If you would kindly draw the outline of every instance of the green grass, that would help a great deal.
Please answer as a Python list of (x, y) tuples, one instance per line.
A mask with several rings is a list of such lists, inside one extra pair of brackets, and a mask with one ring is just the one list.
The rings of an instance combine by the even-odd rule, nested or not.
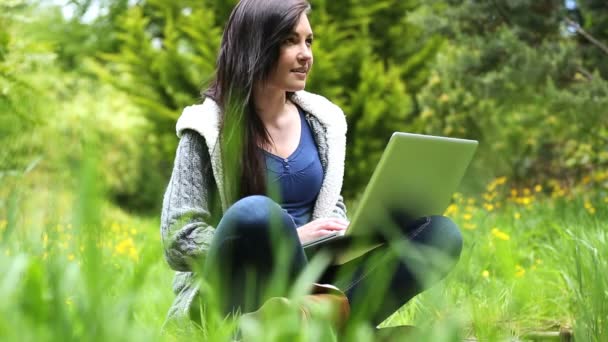
[[(216, 318), (201, 330), (173, 327), (161, 333), (161, 327), (173, 297), (171, 290), (172, 273), (162, 258), (158, 219), (132, 216), (108, 204), (103, 198), (103, 190), (96, 185), (97, 174), (94, 165), (85, 164), (82, 169), (79, 188), (73, 189), (34, 187), (28, 179), (36, 174), (0, 178), (0, 296), (0, 337), (3, 341), (54, 340), (180, 340), (185, 339), (228, 340), (233, 326)], [(602, 191), (569, 193), (530, 191), (520, 195), (509, 195), (504, 184), (493, 184), (481, 201), (456, 196), (448, 212), (463, 228), (465, 246), (461, 260), (454, 271), (441, 283), (414, 299), (386, 321), (383, 326), (412, 324), (420, 328), (419, 335), (411, 340), (455, 341), (470, 337), (491, 341), (525, 337), (532, 331), (555, 331), (565, 327), (573, 328), (576, 339), (582, 341), (608, 341), (608, 260), (608, 213)], [(266, 341), (290, 339), (301, 341), (332, 340), (336, 336), (324, 324), (308, 323), (305, 329), (287, 315), (278, 315), (269, 322), (248, 322), (249, 334)], [(362, 327), (355, 327), (350, 334), (358, 340), (373, 340), (371, 332)]]

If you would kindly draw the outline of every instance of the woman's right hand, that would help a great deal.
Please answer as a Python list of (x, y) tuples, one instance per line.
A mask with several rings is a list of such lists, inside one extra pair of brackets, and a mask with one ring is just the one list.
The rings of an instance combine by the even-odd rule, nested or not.
[(349, 222), (343, 219), (333, 218), (322, 218), (310, 222), (298, 228), (297, 230), (300, 241), (303, 244), (310, 241), (317, 239), (326, 235), (334, 233), (343, 233), (347, 229)]

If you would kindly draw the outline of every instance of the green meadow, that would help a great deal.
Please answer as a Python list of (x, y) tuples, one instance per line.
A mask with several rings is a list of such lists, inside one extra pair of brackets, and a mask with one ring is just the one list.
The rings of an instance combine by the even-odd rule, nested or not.
[[(455, 269), (440, 283), (410, 301), (381, 326), (415, 326), (392, 337), (397, 341), (608, 341), (608, 41), (606, 0), (537, 1), (355, 0), (311, 0), (315, 63), (306, 89), (331, 99), (344, 110), (349, 129), (343, 192), (351, 214), (392, 132), (397, 131), (475, 139), (480, 142), (476, 156), (445, 214), (458, 223), (464, 238), (463, 254)], [(315, 259), (285, 301), (258, 316), (222, 317), (211, 299), (201, 325), (164, 323), (172, 298), (173, 271), (165, 264), (160, 236), (160, 211), (164, 191), (170, 177), (177, 143), (174, 124), (185, 106), (201, 102), (200, 92), (212, 78), (223, 27), (237, 0), (97, 0), (0, 0), (0, 341), (335, 341), (380, 341), (377, 331), (355, 321), (339, 332), (330, 325), (328, 309), (320, 305), (309, 320), (303, 320), (298, 310), (310, 279), (323, 265), (324, 259)], [(384, 294), (370, 293), (371, 301)]]
[[(435, 341), (451, 341), (475, 338), (479, 340), (533, 340), (542, 333), (571, 332), (577, 340), (602, 341), (608, 337), (606, 319), (608, 234), (606, 203), (608, 173), (588, 175), (577, 187), (567, 191), (557, 185), (538, 185), (533, 188), (510, 188), (505, 178), (498, 178), (489, 184), (483, 197), (472, 197), (456, 194), (447, 212), (461, 226), (465, 241), (464, 251), (457, 267), (444, 281), (411, 301), (382, 325), (415, 325), (417, 337)], [(217, 317), (203, 329), (179, 326), (161, 330), (166, 312), (172, 300), (171, 285), (172, 273), (162, 258), (158, 219), (131, 215), (103, 200), (97, 187), (94, 166), (83, 165), (78, 191), (30, 189), (23, 190), (25, 180), (37, 174), (35, 168), (26, 174), (2, 179), (14, 181), (11, 186), (3, 187), (0, 220), (1, 243), (0, 264), (3, 276), (0, 282), (2, 322), (0, 332), (4, 340), (179, 340), (194, 336), (207, 340), (230, 340), (235, 324)], [(296, 320), (289, 326), (270, 319), (260, 336), (260, 340), (284, 340), (280, 329), (287, 329), (297, 341), (316, 340)], [(358, 339), (375, 340), (369, 332), (357, 332)], [(326, 330), (324, 336), (335, 336)]]

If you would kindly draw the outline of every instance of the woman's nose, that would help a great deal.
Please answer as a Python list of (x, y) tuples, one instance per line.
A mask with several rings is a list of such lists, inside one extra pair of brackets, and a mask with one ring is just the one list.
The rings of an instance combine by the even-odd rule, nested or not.
[(311, 59), (312, 59), (312, 51), (309, 46), (304, 46), (300, 51), (298, 55), (298, 59), (301, 61), (307, 61)]

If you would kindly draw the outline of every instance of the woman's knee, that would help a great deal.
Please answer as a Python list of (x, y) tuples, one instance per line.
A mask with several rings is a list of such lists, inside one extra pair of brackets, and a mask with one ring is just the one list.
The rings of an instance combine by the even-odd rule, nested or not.
[(437, 246), (445, 254), (451, 258), (457, 260), (460, 256), (463, 245), (463, 238), (460, 230), (458, 226), (454, 221), (447, 217), (438, 215), (438, 216), (430, 216), (430, 225), (432, 225), (433, 235), (433, 244)]
[(252, 195), (241, 199), (234, 203), (225, 213), (218, 227), (220, 229), (240, 236), (249, 235), (261, 236), (266, 235), (270, 232), (270, 229), (276, 226), (280, 226), (279, 229), (294, 222), (290, 219), (286, 218), (287, 214), (284, 213), (280, 206), (269, 197), (260, 195)]

